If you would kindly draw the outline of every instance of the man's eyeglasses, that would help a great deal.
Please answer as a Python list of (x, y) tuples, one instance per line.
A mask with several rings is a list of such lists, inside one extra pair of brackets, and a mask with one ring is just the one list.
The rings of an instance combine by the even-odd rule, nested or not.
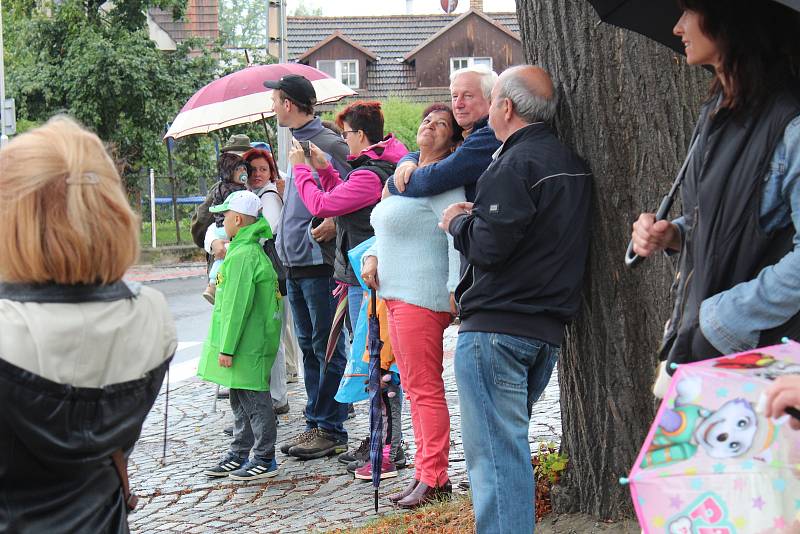
[(359, 131), (360, 130), (343, 130), (341, 134), (342, 139), (346, 140), (347, 138), (347, 134), (351, 133), (355, 133)]

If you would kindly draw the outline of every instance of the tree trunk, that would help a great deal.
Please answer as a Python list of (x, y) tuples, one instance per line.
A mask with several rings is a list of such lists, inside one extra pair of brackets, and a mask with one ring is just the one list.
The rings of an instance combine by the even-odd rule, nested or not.
[(637, 269), (627, 270), (623, 260), (633, 222), (641, 211), (654, 212), (669, 187), (685, 155), (699, 106), (706, 94), (709, 74), (698, 67), (687, 67), (683, 57), (636, 34), (601, 23), (589, 2), (576, 0), (516, 0), (526, 61), (548, 69), (557, 87), (560, 102), (556, 122), (559, 136), (587, 160), (594, 172), (592, 239), (580, 317), (569, 329), (559, 367), (563, 435), (562, 446), (571, 463), (554, 495), (555, 512), (583, 512), (612, 520), (632, 514), (628, 488), (620, 486), (617, 479), (628, 474), (654, 416), (655, 404), (650, 390), (657, 361), (656, 350), (671, 307), (669, 288), (673, 275), (672, 260), (660, 256), (648, 260)]

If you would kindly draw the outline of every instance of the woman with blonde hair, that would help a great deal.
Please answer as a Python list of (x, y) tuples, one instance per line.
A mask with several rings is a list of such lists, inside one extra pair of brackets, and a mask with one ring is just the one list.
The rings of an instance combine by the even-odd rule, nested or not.
[(11, 532), (128, 532), (127, 511), (136, 504), (128, 489), (127, 458), (140, 434), (143, 422), (156, 398), (177, 343), (174, 325), (163, 296), (155, 290), (126, 284), (121, 277), (138, 256), (138, 220), (128, 203), (117, 171), (99, 138), (68, 117), (58, 116), (36, 130), (20, 135), (0, 151), (0, 253), (0, 434), (0, 476), (3, 498), (0, 508), (0, 525)]

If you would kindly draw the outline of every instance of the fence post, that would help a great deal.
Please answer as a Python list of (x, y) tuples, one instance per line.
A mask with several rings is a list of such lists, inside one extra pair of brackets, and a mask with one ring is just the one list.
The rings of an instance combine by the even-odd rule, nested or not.
[(151, 232), (151, 236), (152, 248), (156, 248), (157, 244), (156, 239), (156, 219), (155, 210), (156, 206), (155, 197), (155, 178), (154, 169), (151, 168), (149, 173), (150, 189)]

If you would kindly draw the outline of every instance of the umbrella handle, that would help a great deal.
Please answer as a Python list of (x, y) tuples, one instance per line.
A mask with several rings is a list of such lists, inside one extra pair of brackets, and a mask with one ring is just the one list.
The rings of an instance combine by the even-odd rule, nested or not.
[[(668, 195), (664, 196), (660, 204), (655, 216), (656, 221), (664, 220), (667, 216), (673, 204), (674, 195), (672, 191)], [(634, 253), (633, 250), (633, 240), (631, 239), (628, 245), (625, 256), (625, 265), (629, 268), (633, 268), (639, 265), (645, 258)]]

